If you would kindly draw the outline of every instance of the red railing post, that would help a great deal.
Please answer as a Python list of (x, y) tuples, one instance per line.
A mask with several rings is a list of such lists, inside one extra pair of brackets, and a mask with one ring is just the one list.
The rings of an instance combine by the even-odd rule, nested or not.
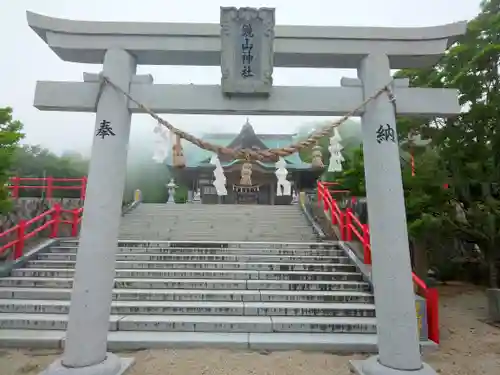
[(362, 231), (363, 239), (362, 244), (363, 246), (364, 264), (369, 265), (373, 264), (372, 263), (371, 254), (370, 239), (369, 230), (368, 224), (362, 224)]
[(19, 198), (19, 191), (20, 181), (20, 177), (16, 176), (11, 178), (12, 185), (11, 192), (11, 196), (14, 200), (15, 199)]
[(72, 237), (76, 237), (78, 233), (79, 218), (80, 210), (81, 209), (75, 208), (76, 209), (72, 210), (72, 216), (71, 231), (71, 235)]
[(317, 195), (318, 207), (321, 207), (321, 203), (323, 199), (323, 195), (321, 182), (319, 181), (317, 181)]
[(439, 328), (439, 299), (438, 292), (436, 288), (428, 288), (426, 292), (426, 307), (427, 315), (428, 335), (428, 339), (435, 342), (438, 345), (440, 341)]
[(81, 180), (81, 189), (80, 198), (81, 200), (85, 200), (86, 193), (87, 181), (87, 176), (83, 176)]
[(346, 209), (345, 218), (345, 240), (348, 241), (352, 241), (352, 210), (349, 208)]
[(341, 210), (339, 208), (339, 225), (340, 239), (341, 241), (345, 241), (345, 226), (346, 228), (345, 221), (345, 213)]
[(50, 238), (54, 238), (58, 237), (59, 229), (60, 224), (61, 220), (62, 209), (60, 204), (58, 203), (56, 204), (55, 204), (53, 208), (53, 212), (51, 216), (52, 226), (51, 224), (51, 229)]
[(50, 176), (46, 178), (47, 185), (46, 186), (46, 198), (47, 200), (51, 200), (53, 197), (53, 177)]
[(341, 224), (337, 222), (336, 212), (338, 207), (337, 208), (336, 202), (334, 199), (332, 202), (331, 213), (330, 211), (331, 221), (333, 225), (334, 225)]
[(26, 228), (26, 224), (25, 220), (20, 220), (17, 226), (16, 234), (17, 238), (17, 241), (14, 248), (14, 260), (19, 259), (23, 254), (24, 250), (25, 236)]

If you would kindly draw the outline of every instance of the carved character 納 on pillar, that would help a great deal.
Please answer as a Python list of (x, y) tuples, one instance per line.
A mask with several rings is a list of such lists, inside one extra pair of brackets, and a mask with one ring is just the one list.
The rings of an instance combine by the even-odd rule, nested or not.
[(242, 165), (241, 170), (241, 174), (240, 185), (243, 185), (248, 186), (252, 185), (251, 174), (252, 176), (252, 164), (247, 162)]
[(383, 142), (390, 142), (395, 143), (396, 141), (396, 137), (394, 128), (393, 128), (388, 124), (384, 125), (386, 126), (380, 125), (376, 133), (376, 139), (379, 144)]
[(103, 139), (108, 136), (114, 136), (116, 135), (112, 129), (110, 121), (104, 120), (102, 120), (96, 133), (96, 137), (101, 137), (101, 139)]

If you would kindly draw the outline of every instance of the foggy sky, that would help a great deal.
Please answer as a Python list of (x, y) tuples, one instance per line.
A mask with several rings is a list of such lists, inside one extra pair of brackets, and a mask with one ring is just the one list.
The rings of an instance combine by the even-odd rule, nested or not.
[[(81, 81), (83, 72), (100, 72), (100, 66), (62, 62), (27, 25), (25, 10), (50, 16), (80, 20), (174, 22), (219, 22), (219, 6), (259, 6), (276, 7), (276, 24), (315, 25), (385, 26), (433, 26), (473, 18), (479, 10), (479, 0), (424, 0), (414, 1), (392, 0), (317, 0), (299, 1), (285, 0), (263, 1), (248, 0), (242, 1), (180, 0), (0, 0), (0, 44), (2, 53), (0, 59), (0, 107), (13, 106), (16, 118), (24, 122), (27, 136), (24, 142), (43, 145), (59, 153), (66, 150), (74, 150), (88, 154), (93, 137), (94, 114), (45, 112), (38, 111), (32, 105), (36, 80)], [(152, 73), (156, 83), (188, 84), (220, 84), (220, 67), (138, 66), (138, 74)], [(356, 72), (351, 70), (299, 69), (274, 68), (274, 85), (338, 86), (342, 76), (356, 77)], [(238, 132), (247, 116), (166, 115), (162, 116), (181, 129), (198, 133), (211, 132)], [(250, 121), (258, 133), (294, 133), (301, 124), (325, 120), (325, 118), (252, 116)], [(154, 121), (145, 115), (133, 115), (131, 143), (151, 138)]]

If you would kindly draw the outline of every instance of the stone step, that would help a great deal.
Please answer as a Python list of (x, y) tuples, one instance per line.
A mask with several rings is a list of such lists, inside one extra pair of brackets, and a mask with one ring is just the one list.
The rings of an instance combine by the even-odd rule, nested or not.
[[(239, 280), (217, 279), (128, 279), (115, 279), (114, 287), (121, 289), (202, 289), (206, 290), (210, 289), (229, 290), (229, 294), (235, 290), (273, 290), (296, 291), (361, 291), (366, 292), (370, 290), (370, 286), (368, 282), (352, 281), (299, 281), (277, 280)], [(72, 288), (73, 278), (54, 278), (32, 277), (5, 277), (0, 279), (0, 287), (61, 288)]]
[[(281, 228), (268, 228), (260, 230), (238, 229), (233, 229), (232, 224), (228, 224), (219, 227), (194, 228), (179, 226), (173, 226), (167, 229), (163, 228), (146, 228), (142, 227), (130, 228), (124, 228), (119, 230), (119, 239), (126, 239), (121, 236), (135, 236), (140, 235), (148, 239), (153, 239), (161, 235), (181, 239), (169, 240), (160, 240), (163, 241), (178, 241), (188, 239), (194, 241), (216, 241), (222, 237), (228, 241), (251, 241), (257, 238), (263, 241), (272, 242), (287, 239), (297, 241), (302, 241), (303, 236), (309, 236), (314, 233), (312, 229), (294, 230), (285, 230)], [(232, 227), (229, 233), (227, 227)]]
[[(136, 263), (149, 262), (179, 262), (183, 263), (198, 262), (208, 263), (209, 262), (229, 262), (246, 263), (251, 262), (264, 264), (271, 263), (298, 263), (303, 262), (309, 264), (346, 264), (350, 263), (350, 259), (346, 256), (291, 256), (269, 255), (210, 255), (188, 254), (178, 254), (164, 255), (141, 253), (118, 253), (116, 256), (117, 261), (127, 261)], [(61, 252), (54, 252), (42, 253), (37, 255), (38, 260), (76, 261), (76, 251), (67, 252), (60, 250)]]
[[(376, 354), (378, 352), (377, 335), (372, 333), (280, 333), (276, 332), (270, 333), (203, 332), (171, 332), (167, 333), (160, 331), (109, 331), (107, 339), (107, 349), (112, 352), (133, 351), (148, 349), (211, 348), (234, 350), (274, 351), (293, 350), (351, 354), (355, 352)], [(0, 347), (9, 348), (38, 348), (62, 350), (65, 344), (65, 331), (50, 329), (1, 329)], [(425, 354), (434, 352), (439, 348), (433, 341), (421, 341), (421, 351)]]
[[(300, 280), (309, 281), (362, 281), (362, 274), (358, 272), (320, 272), (298, 271), (266, 271), (244, 270), (192, 270), (166, 269), (162, 270), (154, 269), (116, 269), (116, 278), (139, 278), (143, 279), (150, 278), (157, 279), (161, 278), (180, 279), (186, 278), (193, 279), (218, 279), (241, 280), (292, 280), (296, 281)], [(11, 271), (11, 277), (24, 277), (69, 278), (74, 276), (75, 270), (73, 269), (27, 268), (18, 268)]]
[[(180, 231), (177, 231), (176, 234), (171, 236), (167, 234), (165, 235), (150, 234), (130, 235), (120, 235), (120, 237), (124, 239), (135, 240), (142, 240), (144, 241), (153, 239), (157, 240), (170, 241), (185, 239), (187, 236)], [(236, 240), (251, 240), (257, 237), (265, 240), (273, 241), (285, 238), (290, 238), (290, 235), (279, 236), (273, 235), (273, 237), (263, 236), (265, 235), (257, 234), (259, 235), (243, 236), (235, 236), (227, 239)], [(196, 239), (209, 241), (214, 240), (221, 238), (225, 234), (219, 234), (217, 235), (196, 237)], [(316, 235), (310, 234), (312, 235), (296, 236), (292, 237), (296, 240), (310, 241), (315, 239)]]
[[(275, 290), (235, 290), (229, 291), (225, 290), (171, 289), (114, 289), (112, 296), (113, 300), (128, 301), (227, 301), (300, 302), (321, 302), (344, 303), (374, 303), (374, 298), (371, 293), (354, 291), (297, 291)], [(4, 299), (65, 300), (70, 300), (72, 289), (40, 288), (27, 288), (5, 287), (0, 289), (0, 299)]]
[[(338, 249), (255, 249), (211, 248), (175, 248), (143, 247), (120, 247), (115, 250), (117, 254), (136, 253), (146, 253), (150, 255), (176, 255), (174, 254), (184, 255), (258, 255), (301, 256), (319, 257), (328, 256), (334, 257), (341, 256), (345, 256), (345, 251)], [(46, 251), (50, 253), (77, 253), (77, 247), (57, 246), (53, 246)]]
[(193, 240), (198, 240), (211, 241), (225, 236), (229, 240), (238, 240), (242, 241), (246, 240), (249, 241), (255, 238), (265, 239), (263, 240), (273, 241), (293, 236), (292, 238), (296, 240), (310, 241), (315, 239), (316, 235), (311, 233), (311, 234), (298, 235), (297, 233), (291, 234), (278, 234), (274, 232), (272, 235), (260, 234), (262, 233), (253, 234), (235, 235), (230, 237), (222, 233), (211, 233), (210, 235), (190, 236), (187, 231), (177, 230), (171, 234), (167, 233), (144, 233), (144, 232), (132, 234), (120, 234), (120, 238), (124, 239), (145, 241), (150, 240), (174, 241), (189, 238)]
[[(271, 218), (267, 217), (257, 218), (241, 218), (237, 216), (218, 216), (216, 221), (214, 221), (214, 217), (200, 217), (196, 215), (188, 217), (185, 216), (169, 217), (169, 226), (180, 224), (192, 224), (192, 226), (203, 225), (201, 226), (209, 225), (218, 226), (222, 223), (226, 224), (231, 222), (236, 225), (252, 225), (264, 228), (269, 226), (284, 227), (290, 226), (304, 228), (311, 228), (307, 225), (307, 221), (303, 220), (300, 218), (285, 218), (279, 217)], [(122, 220), (121, 223), (122, 226), (128, 225), (151, 226), (165, 227), (163, 220), (158, 220), (158, 216), (152, 216), (148, 217), (135, 217), (128, 220)]]
[[(246, 262), (183, 262), (149, 261), (140, 262), (120, 261), (116, 261), (116, 269), (168, 269), (215, 270), (219, 269), (230, 270), (246, 270), (269, 271), (298, 271), (321, 272), (357, 272), (356, 265), (344, 263), (335, 264), (313, 263), (268, 263)], [(43, 260), (36, 260), (26, 263), (25, 268), (73, 269), (77, 261)]]
[[(158, 223), (121, 224), (120, 228), (120, 232), (125, 232), (129, 230), (143, 230), (148, 232), (157, 230), (162, 231), (172, 231), (176, 229), (181, 229), (191, 235), (197, 235), (198, 231), (208, 233), (207, 231), (214, 230), (224, 231), (228, 235), (237, 232), (242, 233), (263, 232), (267, 232), (271, 233), (277, 231), (289, 233), (302, 232), (309, 232), (313, 230), (310, 226), (300, 225), (287, 225), (283, 223), (279, 225), (255, 225), (251, 223), (236, 223), (229, 221), (215, 225), (208, 223), (192, 225), (189, 221), (181, 223), (172, 223), (169, 221), (168, 228)], [(231, 231), (227, 230), (228, 226), (231, 226)]]
[[(315, 303), (309, 302), (305, 303), (297, 302), (292, 303), (284, 302), (254, 302), (232, 301), (112, 301), (111, 313), (117, 315), (223, 315), (246, 316), (293, 316), (334, 317), (375, 317), (375, 308), (374, 304), (354, 303)], [(69, 314), (70, 301), (60, 300), (31, 300), (1, 299), (0, 304), (0, 313), (17, 314), (27, 314), (31, 313), (44, 314)]]
[[(263, 242), (235, 241), (158, 241), (154, 240), (150, 241), (146, 240), (135, 241), (127, 240), (119, 240), (117, 244), (120, 247), (137, 247), (160, 248), (194, 248), (217, 249), (237, 249), (241, 250), (262, 249), (281, 249), (285, 250), (316, 249), (335, 249), (340, 250), (343, 245), (339, 242), (271, 242), (267, 241)], [(60, 239), (60, 246), (78, 246), (79, 241), (75, 239)]]
[[(242, 316), (178, 315), (110, 315), (109, 331), (152, 331), (175, 332), (225, 332), (232, 333), (237, 332), (246, 333), (250, 332), (317, 333), (376, 333), (376, 318), (335, 317), (274, 317), (262, 316), (246, 317)], [(67, 326), (68, 316), (64, 314), (18, 314), (0, 313), (0, 329), (4, 330), (13, 329), (54, 330), (65, 330)]]

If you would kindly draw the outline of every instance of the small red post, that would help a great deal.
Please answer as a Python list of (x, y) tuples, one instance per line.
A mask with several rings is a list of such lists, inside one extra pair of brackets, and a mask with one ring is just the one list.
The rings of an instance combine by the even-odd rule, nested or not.
[(16, 260), (23, 256), (24, 247), (25, 239), (26, 224), (25, 220), (20, 220), (17, 226), (16, 234), (17, 236), (17, 241), (15, 245), (14, 252), (14, 260)]
[[(323, 202), (324, 203), (323, 205), (323, 209), (326, 213), (329, 209), (329, 206), (331, 203), (327, 194), (325, 192)], [(325, 191), (327, 191), (326, 189)]]
[(335, 201), (332, 202), (331, 217), (331, 221), (333, 225), (337, 225), (341, 223), (337, 223), (336, 210), (337, 206)]
[(12, 191), (11, 195), (13, 199), (15, 199), (19, 198), (19, 191), (20, 181), (20, 177), (16, 176), (11, 178), (12, 186), (11, 192)]
[(76, 208), (72, 211), (72, 218), (71, 231), (71, 235), (72, 237), (76, 237), (78, 233), (79, 215), (79, 210), (80, 209)]
[(317, 184), (317, 195), (318, 207), (321, 207), (321, 203), (323, 198), (322, 190), (322, 186), (320, 181), (318, 181)]
[(364, 256), (364, 262), (367, 266), (372, 264), (371, 253), (370, 245), (369, 228), (367, 224), (363, 224), (362, 227), (363, 241), (362, 241)]
[(46, 198), (47, 200), (51, 200), (53, 196), (53, 177), (50, 176), (45, 178), (47, 183), (46, 188)]
[(51, 229), (50, 238), (54, 238), (58, 237), (60, 223), (61, 219), (61, 210), (62, 212), (61, 205), (58, 203), (54, 205), (53, 210), (54, 210), (52, 214), (51, 215), (52, 222)]
[(345, 241), (345, 213), (341, 210), (339, 210), (339, 230), (341, 238), (340, 239), (341, 241)]
[(352, 210), (349, 208), (346, 209), (345, 220), (345, 225), (346, 241), (352, 241)]
[(439, 326), (439, 297), (438, 292), (436, 288), (428, 288), (426, 294), (426, 307), (427, 313), (428, 335), (428, 339), (435, 342), (438, 345), (440, 341)]
[(351, 196), (351, 204), (354, 205), (356, 204), (357, 200), (358, 199), (354, 196)]
[(80, 198), (81, 200), (85, 200), (86, 194), (87, 180), (87, 176), (83, 176), (81, 180), (81, 189)]

